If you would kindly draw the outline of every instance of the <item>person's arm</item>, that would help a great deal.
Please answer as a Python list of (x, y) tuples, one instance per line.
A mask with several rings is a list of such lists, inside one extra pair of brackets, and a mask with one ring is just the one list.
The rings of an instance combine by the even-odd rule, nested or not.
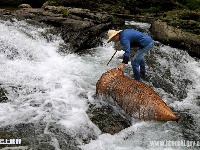
[(117, 68), (122, 71), (124, 68), (125, 64), (128, 64), (129, 59), (130, 55), (130, 42), (127, 40), (123, 40), (122, 39), (121, 44), (123, 47), (125, 51), (123, 58), (123, 61), (122, 62)]
[(129, 59), (130, 55), (130, 41), (126, 40), (122, 40), (121, 43), (124, 49), (125, 53), (124, 54), (122, 63), (127, 64), (128, 64)]
[(123, 71), (125, 64), (128, 64), (129, 59), (130, 55), (130, 42), (127, 40), (123, 40), (122, 39), (121, 44), (123, 47), (125, 51), (124, 55), (123, 56), (123, 60), (121, 64), (117, 67), (119, 70)]

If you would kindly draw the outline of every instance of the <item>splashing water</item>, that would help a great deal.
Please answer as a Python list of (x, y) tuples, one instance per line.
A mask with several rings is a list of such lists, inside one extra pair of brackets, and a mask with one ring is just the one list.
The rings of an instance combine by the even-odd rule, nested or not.
[[(183, 149), (189, 147), (157, 146), (151, 145), (150, 141), (174, 141), (189, 140), (200, 141), (199, 119), (200, 111), (199, 112), (200, 87), (198, 83), (200, 82), (200, 62), (189, 56), (186, 52), (166, 46), (160, 46), (153, 49), (147, 57), (147, 72), (148, 80), (145, 82), (154, 88), (168, 105), (181, 115), (183, 119), (179, 123), (173, 122), (166, 122), (166, 123), (150, 121), (146, 122), (142, 121), (134, 120), (131, 126), (114, 135), (102, 133), (96, 125), (92, 123), (86, 112), (90, 103), (98, 104), (99, 100), (94, 98), (96, 87), (96, 83), (101, 75), (112, 68), (116, 67), (120, 64), (123, 51), (119, 51), (107, 67), (106, 64), (114, 52), (112, 43), (92, 49), (92, 54), (86, 54), (81, 56), (71, 53), (64, 55), (59, 54), (59, 49), (64, 42), (59, 35), (55, 35), (47, 32), (51, 27), (36, 26), (28, 24), (24, 21), (18, 21), (0, 21), (0, 85), (6, 92), (8, 99), (7, 103), (0, 103), (0, 128), (10, 125), (14, 125), (22, 123), (30, 123), (45, 122), (46, 127), (43, 134), (50, 134), (48, 129), (49, 124), (53, 123), (61, 127), (62, 132), (66, 132), (76, 139), (77, 144), (81, 145), (80, 148), (86, 150), (114, 150), (167, 149)], [(60, 146), (61, 140), (54, 136), (50, 135), (52, 143), (55, 149), (66, 149)], [(187, 93), (179, 98), (180, 91)], [(129, 62), (127, 66), (131, 72), (131, 66)], [(84, 140), (87, 140), (86, 145)]]

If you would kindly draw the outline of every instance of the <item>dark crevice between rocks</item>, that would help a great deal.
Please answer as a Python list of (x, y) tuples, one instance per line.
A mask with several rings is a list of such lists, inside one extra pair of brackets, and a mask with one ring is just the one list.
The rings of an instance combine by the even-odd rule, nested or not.
[(1, 87), (0, 89), (0, 103), (4, 103), (7, 102), (8, 98), (6, 96), (5, 92)]

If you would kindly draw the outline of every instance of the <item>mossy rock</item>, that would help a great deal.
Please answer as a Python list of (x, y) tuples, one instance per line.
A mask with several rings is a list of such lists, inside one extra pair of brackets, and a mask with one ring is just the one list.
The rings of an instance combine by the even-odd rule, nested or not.
[(67, 9), (61, 8), (61, 11), (63, 15), (63, 17), (68, 17), (70, 13), (69, 12)]
[(199, 35), (200, 34), (199, 30), (200, 32), (200, 11), (198, 10), (194, 11), (188, 10), (172, 10), (174, 11), (170, 11), (165, 14), (165, 18), (169, 20), (166, 22), (170, 25), (183, 30), (191, 33)]
[(200, 10), (195, 10), (193, 11), (184, 9), (182, 10), (176, 10), (170, 11), (165, 14), (167, 14), (166, 18), (171, 19), (178, 19), (187, 20), (191, 20), (200, 21)]

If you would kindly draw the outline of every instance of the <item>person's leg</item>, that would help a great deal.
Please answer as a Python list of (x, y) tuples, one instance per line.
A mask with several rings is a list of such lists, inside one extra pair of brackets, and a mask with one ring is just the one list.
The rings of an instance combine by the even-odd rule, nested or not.
[(140, 60), (132, 59), (131, 63), (134, 75), (134, 79), (140, 81), (141, 81), (140, 75), (140, 71), (139, 64)]
[(140, 61), (139, 66), (140, 64), (140, 74), (144, 76), (146, 72), (145, 67), (145, 61), (144, 56)]
[(134, 59), (143, 59), (143, 58), (146, 52), (147, 54), (152, 47), (153, 47), (154, 43), (155, 42), (151, 42), (150, 44), (145, 47), (138, 50), (135, 54), (133, 58)]
[(145, 75), (145, 66), (144, 53), (147, 53), (153, 46), (153, 42), (151, 43), (147, 46), (144, 48), (138, 50), (134, 56), (131, 62), (131, 63), (133, 70), (135, 80), (141, 81), (140, 73), (144, 73)]

